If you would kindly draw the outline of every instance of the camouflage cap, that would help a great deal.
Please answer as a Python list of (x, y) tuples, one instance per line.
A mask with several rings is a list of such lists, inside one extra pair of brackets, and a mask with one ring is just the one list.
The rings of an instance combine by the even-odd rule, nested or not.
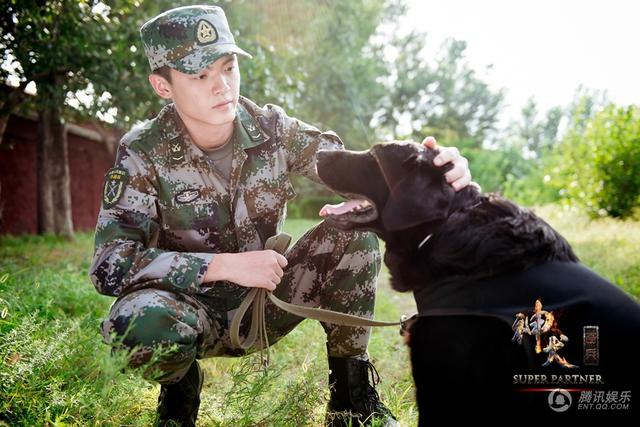
[(140, 32), (146, 54), (152, 71), (166, 65), (181, 72), (188, 74), (195, 74), (221, 57), (228, 54), (234, 53), (251, 57), (248, 53), (238, 47), (231, 32), (224, 11), (218, 6), (187, 6), (171, 9), (148, 21), (141, 27)]

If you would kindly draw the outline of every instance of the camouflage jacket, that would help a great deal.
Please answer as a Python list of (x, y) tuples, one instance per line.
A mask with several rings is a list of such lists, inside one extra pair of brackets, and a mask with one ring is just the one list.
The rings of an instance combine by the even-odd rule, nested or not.
[[(220, 174), (205, 153), (192, 142), (172, 103), (167, 105), (156, 118), (124, 135), (118, 148), (114, 168), (107, 171), (95, 236), (95, 250), (90, 272), (91, 280), (99, 292), (107, 295), (118, 296), (143, 288), (151, 287), (190, 294), (203, 292), (201, 287), (208, 265), (217, 253), (249, 251), (262, 249), (267, 238), (279, 232), (286, 216), (286, 202), (296, 196), (289, 178), (294, 172), (319, 182), (315, 169), (315, 152), (320, 149), (343, 149), (343, 144), (334, 132), (323, 132), (294, 118), (288, 117), (280, 107), (268, 105), (261, 108), (241, 96), (234, 125), (232, 170), (229, 182)], [(228, 290), (240, 286), (224, 283)], [(202, 287), (215, 290), (221, 286)]]

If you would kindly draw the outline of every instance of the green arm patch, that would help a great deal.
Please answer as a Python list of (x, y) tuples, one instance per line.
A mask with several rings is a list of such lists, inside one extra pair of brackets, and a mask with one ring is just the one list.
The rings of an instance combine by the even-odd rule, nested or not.
[(124, 192), (129, 176), (127, 170), (120, 167), (116, 167), (111, 169), (106, 173), (102, 199), (104, 209), (110, 209), (115, 205), (121, 197)]

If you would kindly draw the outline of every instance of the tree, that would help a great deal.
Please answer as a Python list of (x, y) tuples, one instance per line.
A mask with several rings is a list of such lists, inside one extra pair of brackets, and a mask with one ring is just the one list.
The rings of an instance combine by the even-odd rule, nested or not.
[[(226, 9), (231, 26), (242, 35), (235, 40), (255, 57), (241, 62), (242, 83), (240, 92), (259, 103), (275, 103), (284, 107), (288, 113), (324, 130), (334, 130), (350, 149), (365, 149), (381, 139), (370, 124), (384, 89), (379, 80), (386, 73), (382, 59), (382, 51), (374, 39), (380, 25), (386, 21), (396, 19), (404, 9), (399, 1), (371, 0), (344, 1), (330, 0), (320, 2), (309, 0), (290, 2), (269, 0), (262, 2), (248, 2), (234, 3)], [(306, 180), (295, 180), (296, 190), (304, 195), (317, 194), (322, 190)]]
[(561, 121), (563, 117), (563, 109), (555, 106), (542, 115), (538, 110), (535, 100), (531, 97), (522, 108), (520, 120), (511, 122), (507, 127), (507, 131), (503, 139), (496, 143), (497, 149), (509, 159), (507, 171), (501, 177), (501, 188), (506, 196), (526, 205), (530, 205), (557, 201), (559, 197), (557, 188), (551, 185), (547, 176), (547, 171), (553, 160), (551, 153), (553, 148), (558, 141), (558, 135)]
[(474, 165), (474, 179), (489, 191), (501, 190), (505, 175), (509, 172), (514, 150), (486, 150), (483, 145), (489, 132), (495, 128), (504, 95), (501, 90), (494, 92), (479, 78), (464, 59), (465, 42), (449, 39), (442, 44), (434, 59), (426, 54), (427, 34), (415, 30), (405, 34), (397, 30), (391, 30), (387, 40), (389, 44), (385, 61), (387, 71), (384, 83), (386, 91), (380, 102), (376, 120), (381, 129), (386, 130), (393, 139), (408, 137), (418, 141), (428, 135), (434, 135), (442, 145), (456, 145)]
[(386, 82), (386, 96), (380, 104), (382, 111), (378, 118), (381, 125), (389, 130), (394, 138), (400, 136), (400, 126), (403, 121), (410, 124), (410, 136), (419, 139), (427, 134), (435, 136), (445, 143), (453, 143), (464, 140), (473, 140), (475, 146), (480, 148), (489, 132), (495, 128), (497, 116), (501, 109), (504, 96), (502, 89), (494, 93), (476, 74), (464, 60), (466, 42), (447, 38), (441, 46), (435, 60), (429, 61), (425, 54), (427, 34), (413, 31), (406, 35), (393, 37), (390, 42), (396, 54), (394, 59), (387, 62), (389, 78)]
[(397, 18), (397, 12), (403, 10), (397, 1), (373, 0), (338, 1), (330, 0), (320, 2), (309, 0), (286, 2), (269, 0), (262, 2), (235, 3), (226, 10), (231, 23), (242, 35), (238, 42), (254, 55), (253, 59), (243, 62), (241, 68), (243, 72), (242, 93), (261, 103), (267, 102), (278, 103), (290, 113), (322, 129), (331, 129), (340, 135), (350, 148), (363, 149), (379, 140), (370, 124), (384, 89), (378, 80), (387, 72), (383, 66), (381, 49), (374, 43), (373, 38), (380, 25), (387, 20)]
[[(9, 114), (28, 101), (39, 116), (38, 169), (38, 215), (40, 232), (53, 232), (69, 237), (73, 236), (67, 155), (66, 121), (71, 118), (107, 116), (114, 105), (108, 101), (116, 97), (122, 107), (127, 105), (122, 99), (131, 95), (133, 84), (128, 87), (129, 93), (124, 96), (130, 76), (135, 74), (135, 64), (124, 59), (130, 55), (139, 24), (135, 19), (138, 13), (135, 0), (117, 0), (109, 7), (100, 2), (85, 0), (60, 0), (54, 1), (12, 0), (5, 4), (0, 19), (2, 34), (0, 42), (3, 65), (0, 77), (5, 81), (12, 79), (18, 82), (18, 87), (3, 87), (0, 130), (4, 130)], [(26, 96), (24, 90), (30, 82), (34, 82), (37, 93), (35, 97)], [(78, 102), (78, 95), (89, 92), (94, 95), (91, 102)], [(95, 92), (108, 87), (110, 92)], [(69, 107), (75, 101), (76, 108)]]
[(563, 115), (562, 107), (554, 107), (548, 110), (541, 118), (535, 101), (533, 97), (530, 97), (521, 110), (521, 121), (512, 123), (508, 128), (513, 130), (508, 137), (509, 142), (521, 150), (524, 156), (537, 162), (544, 157), (545, 153), (557, 142), (559, 128)]

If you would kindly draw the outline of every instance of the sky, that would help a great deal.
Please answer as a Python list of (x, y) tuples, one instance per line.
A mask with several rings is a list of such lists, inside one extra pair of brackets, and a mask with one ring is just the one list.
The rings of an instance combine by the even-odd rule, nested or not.
[[(408, 26), (427, 32), (427, 45), (434, 51), (446, 37), (465, 40), (467, 44), (467, 58), (470, 64), (491, 87), (496, 89), (502, 87), (507, 90), (505, 111), (502, 122), (519, 118), (521, 108), (529, 97), (534, 96), (541, 112), (556, 105), (565, 106), (570, 103), (577, 87), (581, 84), (592, 90), (607, 90), (608, 100), (624, 105), (640, 103), (640, 1), (632, 0), (554, 0), (475, 0), (408, 0), (411, 9), (405, 18)], [(484, 73), (486, 65), (494, 64), (488, 74)]]

